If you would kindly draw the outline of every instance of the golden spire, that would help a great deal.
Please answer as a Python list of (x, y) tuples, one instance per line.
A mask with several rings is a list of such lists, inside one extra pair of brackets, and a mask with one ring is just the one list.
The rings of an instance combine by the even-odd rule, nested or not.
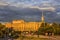
[(44, 22), (44, 19), (43, 10), (42, 13), (41, 21)]

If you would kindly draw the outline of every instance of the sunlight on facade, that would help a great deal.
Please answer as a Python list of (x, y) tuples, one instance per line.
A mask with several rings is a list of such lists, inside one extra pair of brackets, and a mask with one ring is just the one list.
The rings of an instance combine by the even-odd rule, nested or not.
[(7, 25), (5, 26), (9, 28), (12, 27), (16, 30), (23, 31), (37, 31), (41, 24), (41, 22), (26, 22), (23, 20), (13, 20), (12, 23), (8, 23), (4, 24)]

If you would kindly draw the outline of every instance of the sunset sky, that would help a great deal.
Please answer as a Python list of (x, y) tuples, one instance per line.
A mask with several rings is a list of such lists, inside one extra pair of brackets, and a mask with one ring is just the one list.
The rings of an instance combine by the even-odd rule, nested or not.
[(43, 10), (44, 14), (46, 23), (47, 22), (60, 22), (60, 0), (0, 0), (0, 21), (5, 22), (6, 22), (18, 19), (22, 19), (26, 21), (41, 21), (41, 14)]

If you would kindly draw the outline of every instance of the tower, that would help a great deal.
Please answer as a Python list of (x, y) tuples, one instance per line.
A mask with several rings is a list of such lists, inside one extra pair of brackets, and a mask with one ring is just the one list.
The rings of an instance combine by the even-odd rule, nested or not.
[(42, 13), (41, 21), (44, 23), (44, 19), (43, 10)]
[(41, 23), (41, 27), (45, 27), (45, 21), (43, 13), (43, 10), (42, 12)]

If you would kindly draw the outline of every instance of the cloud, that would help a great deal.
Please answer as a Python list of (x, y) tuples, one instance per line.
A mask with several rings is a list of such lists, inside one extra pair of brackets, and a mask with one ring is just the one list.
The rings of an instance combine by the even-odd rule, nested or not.
[[(0, 21), (5, 21), (5, 22), (7, 21), (11, 21), (15, 19), (24, 19), (26, 21), (41, 21), (41, 11), (39, 9), (33, 8), (22, 8), (15, 10), (13, 10), (11, 9), (15, 7), (6, 6), (6, 7), (5, 9), (2, 5), (3, 9), (2, 10), (0, 6), (0, 18), (1, 20)], [(57, 14), (50, 11), (44, 11), (44, 16), (45, 14), (46, 21), (50, 21), (50, 20), (47, 20), (50, 18), (54, 18), (52, 19), (51, 20), (52, 21), (53, 20), (54, 20), (55, 17), (56, 15)], [(9, 8), (9, 9), (8, 10), (8, 8)], [(24, 12), (23, 13), (23, 11), (24, 11)], [(51, 14), (48, 14), (49, 13)]]
[[(1, 7), (0, 5), (0, 21), (6, 21), (4, 22), (9, 21), (16, 19), (23, 19), (27, 21), (41, 21), (41, 12), (42, 14), (41, 10), (50, 10), (48, 11), (44, 11), (45, 21), (49, 21), (47, 22), (51, 21), (49, 22), (55, 21), (59, 22), (60, 21), (56, 21), (60, 19), (58, 15), (57, 14), (57, 13), (59, 11), (60, 9), (58, 7), (59, 10), (58, 11), (56, 10), (58, 9), (54, 9), (57, 7), (53, 7), (59, 4), (58, 3), (54, 1), (50, 0), (52, 1), (48, 0), (43, 1), (45, 0), (41, 1), (43, 0), (36, 1), (38, 0), (25, 0), (27, 1), (23, 0), (12, 0), (14, 1), (10, 0), (1, 0), (0, 3)], [(52, 18), (51, 19), (51, 20), (48, 19)], [(55, 11), (56, 11), (56, 12), (52, 12)], [(46, 2), (47, 2), (47, 3), (46, 4)], [(4, 5), (4, 6), (3, 7), (3, 5)], [(52, 7), (52, 5), (53, 5), (53, 6)], [(39, 9), (40, 9), (40, 10), (39, 11)], [(59, 15), (60, 15), (60, 14), (59, 13)]]
[(51, 5), (47, 3), (47, 4), (44, 3), (43, 5), (39, 6), (35, 5), (37, 6), (31, 4), (19, 3), (20, 2), (16, 3), (10, 3), (12, 4), (4, 3), (0, 2), (0, 5), (9, 6), (14, 6), (18, 8), (36, 8), (42, 10), (44, 10), (55, 11), (55, 8), (51, 6)]
[(28, 8), (36, 8), (40, 10), (46, 10), (49, 11), (47, 10), (51, 11), (55, 11), (55, 8), (53, 7), (40, 7), (36, 6), (32, 6)]
[(4, 5), (4, 6), (8, 5), (8, 3), (2, 2), (0, 2), (0, 5)]
[(39, 1), (35, 0), (0, 0), (0, 2), (9, 4), (9, 5), (13, 6), (17, 6), (21, 7), (18, 5), (27, 5), (25, 6), (29, 5), (33, 5), (37, 6), (35, 5), (40, 6), (38, 5), (45, 3), (43, 4), (47, 3), (51, 3), (54, 4), (54, 5), (58, 3), (59, 5), (59, 1), (55, 0), (37, 0)]

